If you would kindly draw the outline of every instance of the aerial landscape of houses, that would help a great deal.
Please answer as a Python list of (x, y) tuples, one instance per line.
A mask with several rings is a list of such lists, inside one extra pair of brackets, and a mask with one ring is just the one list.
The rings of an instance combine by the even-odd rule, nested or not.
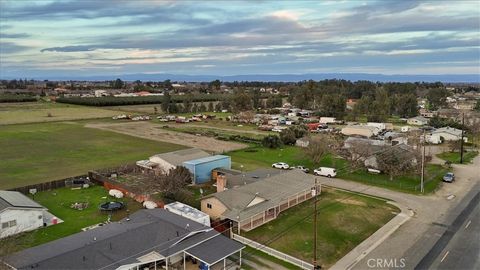
[(336, 270), (393, 269), (480, 269), (480, 57), (478, 51), (480, 27), (480, 5), (478, 1), (287, 1), (186, 1), (150, 0), (146, 1), (0, 0), (0, 269), (90, 270), (113, 269), (121, 270), (196, 269), (240, 270), (331, 269)]

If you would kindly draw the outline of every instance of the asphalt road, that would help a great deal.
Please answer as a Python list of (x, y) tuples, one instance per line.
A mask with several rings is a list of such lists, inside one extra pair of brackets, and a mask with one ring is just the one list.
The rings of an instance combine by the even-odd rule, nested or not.
[(463, 209), (458, 209), (458, 215), (450, 225), (438, 224), (446, 227), (438, 240), (414, 269), (480, 269), (480, 191), (474, 189), (475, 193), (470, 200), (466, 202)]

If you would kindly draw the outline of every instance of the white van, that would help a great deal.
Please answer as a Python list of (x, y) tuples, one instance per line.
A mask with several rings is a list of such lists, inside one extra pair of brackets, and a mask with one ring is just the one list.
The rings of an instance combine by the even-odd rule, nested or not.
[(314, 174), (320, 176), (335, 177), (337, 173), (336, 174), (336, 169), (328, 167), (319, 167), (319, 168), (314, 170)]

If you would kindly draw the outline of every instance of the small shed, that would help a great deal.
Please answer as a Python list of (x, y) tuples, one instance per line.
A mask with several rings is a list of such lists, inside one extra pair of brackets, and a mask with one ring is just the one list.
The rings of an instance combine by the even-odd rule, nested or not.
[(229, 169), (231, 168), (231, 159), (229, 156), (221, 155), (214, 155), (216, 156), (211, 156), (193, 160), (183, 162), (183, 166), (187, 168), (193, 175), (193, 184), (200, 184), (205, 183), (211, 180), (212, 176), (212, 170), (216, 168), (220, 168)]

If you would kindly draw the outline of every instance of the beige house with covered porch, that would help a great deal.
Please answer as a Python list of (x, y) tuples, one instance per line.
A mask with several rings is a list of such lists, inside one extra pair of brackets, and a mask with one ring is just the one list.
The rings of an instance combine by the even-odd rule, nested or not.
[[(312, 191), (315, 187), (315, 177), (295, 169), (283, 173), (277, 174), (255, 182), (209, 195), (201, 200), (201, 208), (202, 212), (206, 213), (214, 220), (222, 220), (227, 219), (232, 221), (240, 234), (240, 230), (248, 231), (260, 226), (276, 218), (283, 211), (300, 203), (312, 198)], [(316, 190), (320, 191), (320, 185), (319, 183)]]

